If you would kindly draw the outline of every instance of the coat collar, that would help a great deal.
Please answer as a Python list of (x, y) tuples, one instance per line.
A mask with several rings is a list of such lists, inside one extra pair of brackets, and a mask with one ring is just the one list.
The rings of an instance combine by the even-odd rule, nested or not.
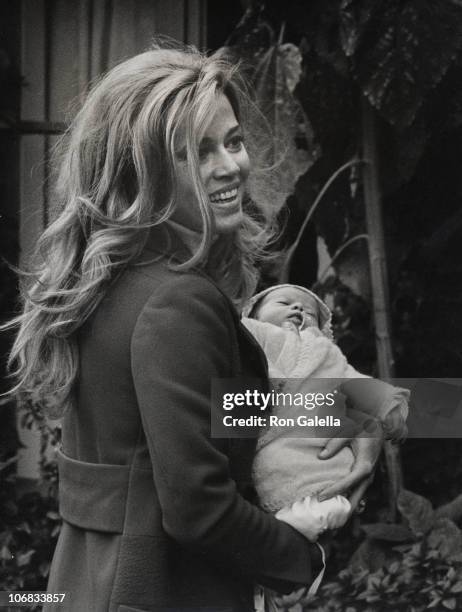
[(149, 232), (144, 249), (151, 253), (155, 253), (160, 258), (175, 262), (180, 263), (190, 258), (193, 254), (200, 242), (200, 234), (189, 229), (173, 221), (169, 220), (160, 226), (153, 227)]

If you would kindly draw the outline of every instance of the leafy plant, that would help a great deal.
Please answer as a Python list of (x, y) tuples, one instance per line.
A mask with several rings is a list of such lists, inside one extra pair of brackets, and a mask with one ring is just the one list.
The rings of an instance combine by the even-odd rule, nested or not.
[(0, 590), (46, 590), (46, 586), (50, 564), (61, 522), (57, 509), (57, 499), (53, 496), (35, 491), (17, 495), (6, 503), (2, 503), (2, 510), (5, 512), (0, 531), (0, 564), (1, 570)]
[(37, 408), (23, 414), (23, 425), (31, 427), (42, 421), (41, 480), (28, 491), (18, 478), (15, 469), (17, 455), (11, 456), (0, 465), (0, 568), (0, 590), (45, 590), (52, 556), (60, 529), (61, 519), (58, 513), (57, 490), (57, 468), (55, 462), (49, 459), (47, 454), (49, 442), (56, 442), (56, 432), (50, 428), (45, 429), (43, 417), (37, 418)]
[(346, 568), (341, 571), (335, 579), (330, 579), (321, 589), (315, 600), (307, 609), (313, 612), (384, 612), (395, 611), (418, 612), (429, 609), (442, 610), (458, 610), (462, 608), (462, 533), (458, 526), (438, 510), (434, 511), (428, 499), (404, 489), (397, 500), (403, 520), (400, 524), (377, 523), (361, 526), (367, 537), (355, 552)]

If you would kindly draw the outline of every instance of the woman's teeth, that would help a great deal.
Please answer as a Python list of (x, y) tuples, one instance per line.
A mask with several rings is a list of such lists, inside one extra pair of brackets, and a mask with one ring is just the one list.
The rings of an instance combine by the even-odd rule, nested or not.
[(217, 193), (210, 195), (210, 198), (211, 202), (225, 202), (233, 200), (237, 195), (238, 191), (238, 188), (233, 188), (233, 189)]

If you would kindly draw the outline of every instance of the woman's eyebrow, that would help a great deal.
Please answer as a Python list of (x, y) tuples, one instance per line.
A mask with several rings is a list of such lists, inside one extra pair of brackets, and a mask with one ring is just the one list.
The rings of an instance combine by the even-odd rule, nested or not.
[[(230, 137), (241, 130), (240, 124), (236, 124), (227, 131), (225, 135), (225, 139)], [(200, 142), (201, 146), (205, 145), (206, 146), (214, 141), (211, 137), (204, 136)]]
[(239, 131), (240, 131), (241, 127), (238, 123), (229, 129), (226, 135), (228, 137)]

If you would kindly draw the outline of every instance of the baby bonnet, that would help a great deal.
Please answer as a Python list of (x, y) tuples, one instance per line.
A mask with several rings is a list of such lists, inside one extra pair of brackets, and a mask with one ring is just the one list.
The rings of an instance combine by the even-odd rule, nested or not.
[(302, 286), (291, 284), (278, 284), (270, 287), (252, 296), (244, 306), (242, 312), (242, 316), (251, 318), (256, 308), (263, 298), (273, 291), (282, 288), (294, 288), (307, 294), (315, 300), (319, 307), (320, 317), (320, 328), (322, 333), (331, 340), (333, 339), (332, 326), (332, 315), (330, 310), (326, 304), (313, 292)]

